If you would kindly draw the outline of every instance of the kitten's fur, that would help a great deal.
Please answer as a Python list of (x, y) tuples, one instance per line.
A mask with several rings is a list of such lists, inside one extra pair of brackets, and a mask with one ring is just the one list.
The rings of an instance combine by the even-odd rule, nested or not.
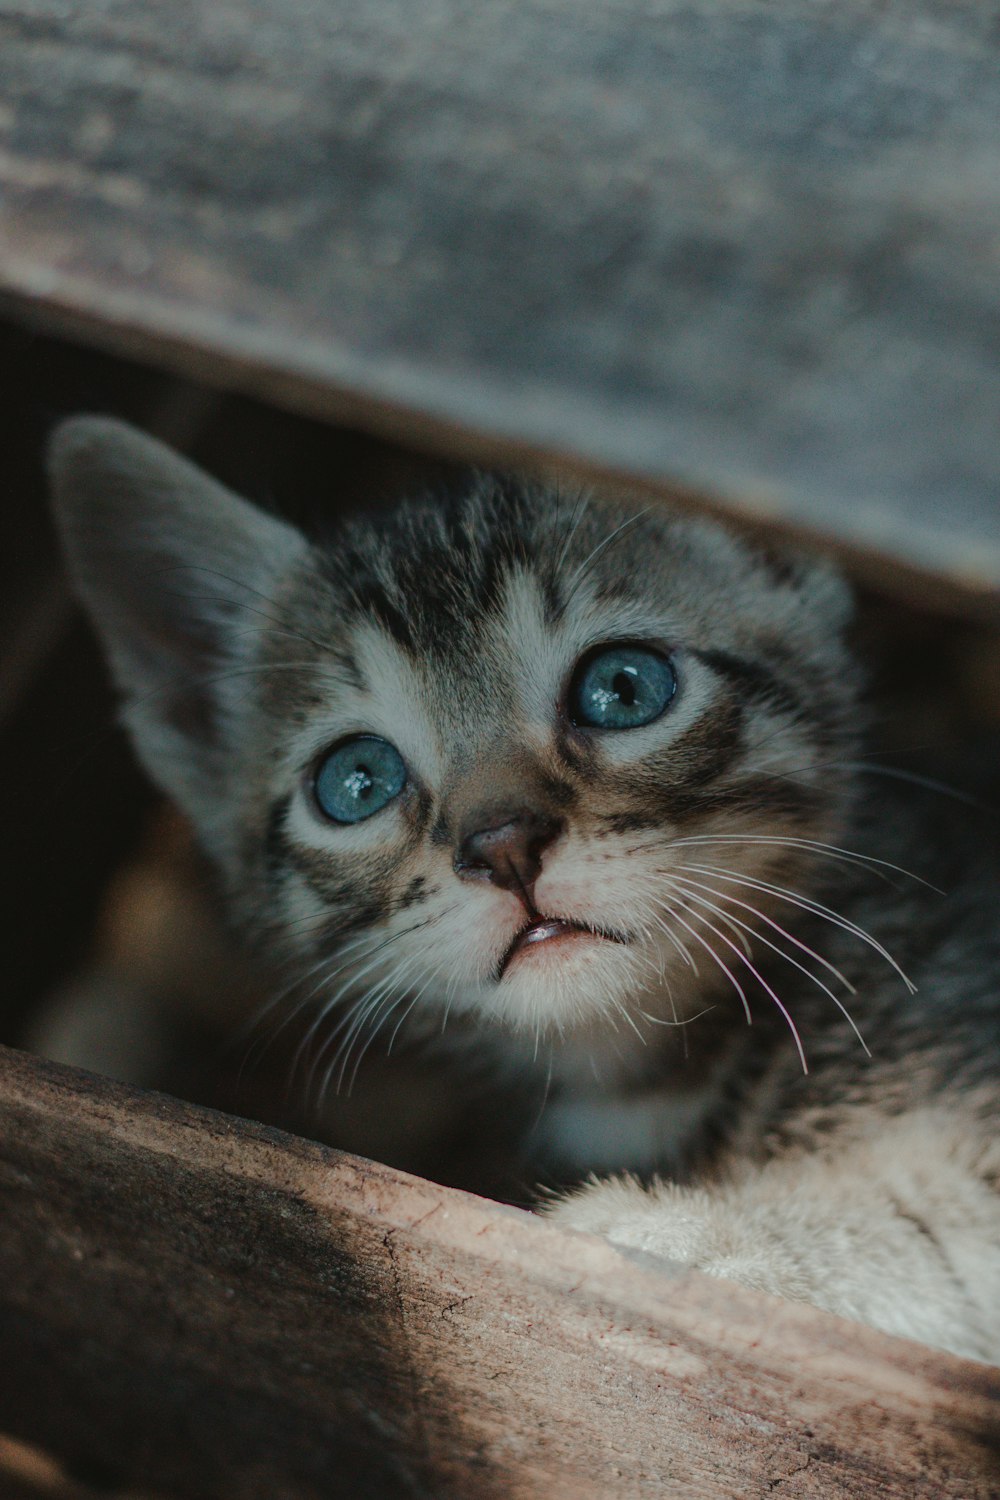
[[(844, 641), (852, 607), (846, 587), (826, 563), (766, 554), (716, 526), (655, 507), (642, 513), (594, 498), (584, 504), (519, 481), (479, 477), (459, 500), (404, 505), (380, 525), (352, 522), (321, 544), (237, 498), (155, 443), (115, 422), (82, 418), (61, 427), (50, 451), (56, 505), (72, 569), (104, 640), (141, 758), (194, 822), (248, 937), (298, 971), (317, 1008), (362, 1003), (338, 1067), (378, 1022), (486, 1055), (514, 1078), (536, 1077), (546, 1101), (533, 1137), (538, 1156), (566, 1175), (631, 1170), (660, 1176), (597, 1178), (547, 1208), (561, 1223), (979, 1358), (1000, 1360), (1000, 1147), (995, 1138), (999, 968), (993, 858), (927, 821), (927, 796), (887, 780), (863, 791), (859, 671)], [(672, 653), (681, 688), (662, 718), (629, 732), (580, 731), (565, 716), (565, 686), (575, 664), (597, 642), (653, 642)], [(602, 932), (540, 947), (498, 976), (506, 951), (526, 922), (526, 896), (465, 874), (455, 859), (464, 837), (529, 812), (556, 826), (531, 893), (536, 911)], [(332, 825), (314, 807), (309, 769), (338, 738), (365, 731), (396, 745), (411, 774), (405, 795), (365, 823)], [(893, 867), (935, 876), (948, 898)]]

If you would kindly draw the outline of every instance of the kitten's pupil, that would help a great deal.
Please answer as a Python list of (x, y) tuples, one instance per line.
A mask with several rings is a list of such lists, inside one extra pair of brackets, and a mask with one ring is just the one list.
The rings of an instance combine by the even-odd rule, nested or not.
[(677, 678), (669, 658), (656, 648), (637, 643), (603, 645), (589, 653), (578, 663), (569, 692), (569, 710), (573, 722), (580, 727), (619, 730), (640, 727), (659, 717), (669, 705), (677, 689)]
[(623, 670), (616, 674), (613, 680), (612, 685), (614, 692), (622, 704), (627, 707), (633, 706), (636, 698), (635, 684), (627, 670)]

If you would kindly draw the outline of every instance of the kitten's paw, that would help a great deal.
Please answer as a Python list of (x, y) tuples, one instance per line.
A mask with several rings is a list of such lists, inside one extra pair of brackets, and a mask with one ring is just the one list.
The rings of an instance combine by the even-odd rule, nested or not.
[(616, 1245), (665, 1258), (695, 1263), (704, 1247), (707, 1215), (710, 1209), (708, 1195), (702, 1190), (682, 1190), (671, 1184), (658, 1184), (648, 1189), (632, 1178), (626, 1176), (595, 1181), (554, 1202), (543, 1210), (547, 1216), (565, 1227), (602, 1235)]
[(766, 1235), (748, 1234), (746, 1227), (713, 1195), (702, 1189), (682, 1188), (670, 1183), (656, 1183), (648, 1189), (628, 1176), (592, 1182), (544, 1208), (545, 1215), (565, 1227), (601, 1235), (620, 1248), (691, 1265), (707, 1273), (733, 1281), (752, 1289), (798, 1299), (810, 1295), (793, 1268), (783, 1261), (779, 1246)]

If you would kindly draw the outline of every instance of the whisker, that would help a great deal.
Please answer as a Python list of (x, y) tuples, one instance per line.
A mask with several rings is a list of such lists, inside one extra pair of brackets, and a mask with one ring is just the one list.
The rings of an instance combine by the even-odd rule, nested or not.
[[(298, 663), (256, 664), (243, 664), (221, 667), (216, 670), (199, 674), (177, 673), (146, 693), (130, 695), (128, 701), (131, 706), (146, 706), (154, 704), (160, 698), (188, 696), (202, 689), (213, 687), (242, 676), (265, 675), (284, 670), (295, 671), (307, 670), (306, 666)], [(307, 668), (314, 673), (317, 679), (339, 687), (342, 680), (328, 669), (313, 663)]]
[(633, 515), (628, 517), (615, 528), (611, 533), (595, 546), (589, 555), (577, 568), (571, 578), (565, 601), (566, 606), (572, 600), (587, 573), (596, 561), (599, 555), (628, 529), (644, 519), (655, 507), (651, 505)]
[(688, 965), (697, 979), (701, 977), (696, 963), (685, 943), (674, 933), (668, 928), (662, 928), (662, 924), (658, 923), (665, 935), (671, 942), (682, 958)]
[[(179, 592), (176, 597), (204, 602), (222, 602), (259, 615), (301, 641), (321, 651), (326, 649), (323, 645), (292, 626), (290, 617), (274, 615), (223, 595), (193, 595)], [(262, 600), (272, 609), (276, 606), (273, 597), (247, 583), (208, 566), (189, 563), (181, 563), (159, 569), (159, 573), (179, 572), (187, 574), (199, 573), (222, 580)]]
[(683, 1019), (659, 1017), (651, 1014), (641, 1009), (637, 1011), (648, 1023), (655, 1025), (672, 1027), (685, 1027), (700, 1019), (718, 1007), (711, 1005), (694, 1014)]
[(998, 809), (976, 797), (938, 779), (892, 767), (875, 766), (864, 762), (844, 762), (845, 769), (902, 781), (950, 798), (974, 809), (994, 817), (998, 815)]
[[(292, 1075), (304, 1061), (309, 1049), (329, 1015), (335, 1011), (350, 989), (379, 964), (376, 957), (325, 1000), (300, 1042), (292, 1062)], [(327, 1035), (322, 1045), (317, 1049), (305, 1079), (305, 1091), (308, 1097), (312, 1091), (313, 1081), (325, 1051), (346, 1028), (348, 1034), (346, 1040), (350, 1040), (354, 1033), (354, 1023), (359, 1021), (372, 994), (379, 991), (385, 980), (377, 980), (373, 986), (353, 1005)]]
[[(404, 977), (419, 964), (422, 954), (412, 953), (402, 956), (388, 974), (383, 973), (370, 984), (366, 990), (351, 1003), (345, 1015), (329, 1035), (320, 1050), (320, 1055), (339, 1034), (345, 1033), (341, 1046), (349, 1048), (358, 1030)], [(352, 987), (374, 966), (368, 965), (365, 970), (350, 981)], [(346, 991), (346, 986), (342, 990), (341, 999)]]
[[(415, 1007), (438, 978), (446, 964), (442, 961), (431, 972), (413, 996), (409, 1005), (398, 1020), (386, 1048), (386, 1056), (391, 1055), (397, 1037), (403, 1025)], [(382, 1025), (391, 1013), (391, 1009), (377, 1023), (366, 1046), (370, 1046)], [(360, 1055), (348, 1090), (350, 1094), (360, 1061)], [(401, 995), (400, 1001), (406, 997)]]
[[(655, 903), (660, 906), (679, 922), (690, 934), (709, 954), (722, 971), (729, 979), (740, 998), (747, 1020), (748, 1025), (752, 1023), (752, 1016), (749, 1004), (744, 989), (730, 969), (703, 937), (680, 916), (673, 905), (658, 901)], [(663, 924), (665, 931), (667, 924)]]
[(648, 1038), (642, 1032), (628, 1010), (617, 996), (610, 994), (606, 998), (613, 1008), (633, 1030), (644, 1046), (648, 1046)]
[(400, 963), (388, 978), (379, 982), (356, 1003), (320, 1049), (310, 1070), (309, 1094), (312, 1094), (312, 1083), (324, 1054), (342, 1030), (346, 1032), (325, 1070), (317, 1095), (317, 1107), (326, 1094), (334, 1072), (341, 1064), (336, 1087), (337, 1094), (341, 1091), (351, 1051), (356, 1040), (386, 1002), (390, 1001), (394, 991), (406, 974), (418, 964), (420, 955), (411, 955)]
[[(299, 1015), (326, 984), (358, 963), (364, 963), (364, 967), (354, 974), (324, 1003), (300, 1042), (292, 1062), (293, 1075), (323, 1022), (351, 987), (356, 984), (375, 967), (385, 949), (404, 938), (440, 919), (445, 913), (439, 913), (422, 919), (383, 938), (373, 948), (354, 955), (330, 974), (325, 976), (292, 1011), (286, 1022)], [(341, 957), (341, 949), (334, 957)]]
[[(861, 1032), (844, 1004), (829, 986), (792, 955), (781, 949), (777, 944), (738, 919), (732, 919), (756, 939), (793, 966), (811, 980), (824, 993), (832, 1000), (851, 1027), (865, 1052), (870, 1057), (871, 1053)], [(706, 907), (720, 917), (726, 916), (717, 905), (701, 896), (689, 892), (689, 899)], [(672, 885), (680, 885), (683, 890), (688, 886), (687, 880), (671, 880)], [(800, 947), (805, 947), (789, 934), (783, 934)], [(822, 963), (826, 961), (810, 949), (806, 949)], [(853, 986), (847, 985), (853, 994)], [(833, 970), (840, 978), (839, 971)], [(723, 897), (723, 899), (735, 899), (728, 897)], [(697, 886), (698, 882), (691, 882)], [(758, 912), (759, 917), (764, 915)], [(827, 964), (828, 969), (833, 967)]]
[(752, 930), (744, 923), (739, 921), (730, 914), (726, 913), (722, 908), (717, 908), (717, 914), (720, 921), (727, 927), (746, 953), (748, 957), (752, 957), (752, 949), (746, 934)]
[[(241, 1029), (244, 1039), (247, 1043), (247, 1052), (241, 1064), (238, 1077), (241, 1079), (252, 1058), (256, 1067), (281, 1033), (301, 1012), (327, 983), (351, 963), (367, 955), (363, 954), (349, 960), (331, 973), (325, 973), (304, 998), (295, 1004), (270, 1032), (250, 1040), (254, 1031), (260, 1030), (268, 1016), (301, 986), (340, 956), (340, 952), (323, 957), (304, 974), (297, 974), (290, 984), (286, 985), (267, 1001)], [(237, 1045), (239, 1039), (234, 1039), (233, 1046)]]
[(808, 1074), (808, 1067), (800, 1036), (791, 1015), (775, 991), (756, 967), (729, 938), (708, 919), (699, 912), (694, 911), (687, 901), (681, 901), (684, 906), (696, 919), (701, 921), (723, 942), (736, 954), (775, 1003), (786, 1022), (792, 1034), (804, 1073)]
[[(825, 769), (840, 769), (855, 774), (874, 775), (907, 783), (949, 798), (996, 818), (1000, 809), (957, 787), (933, 777), (896, 767), (874, 765), (866, 761), (854, 761), (837, 758), (811, 762), (787, 770), (763, 773), (769, 779), (802, 782), (806, 774)], [(928, 749), (928, 745), (911, 745), (901, 749), (868, 752), (871, 754), (891, 754), (910, 753)]]
[(558, 576), (561, 572), (566, 560), (572, 542), (589, 504), (589, 498), (585, 493), (580, 495), (576, 508), (561, 551), (555, 566), (554, 572)]
[(554, 1052), (550, 1042), (548, 1064), (545, 1082), (538, 1110), (526, 1135), (532, 1136), (538, 1128), (545, 1111), (550, 1093), (554, 1066)]
[[(765, 913), (748, 903), (726, 892), (719, 891), (716, 887), (684, 877), (672, 876), (683, 883), (716, 896), (751, 913), (816, 961), (843, 984), (850, 994), (857, 994), (856, 988), (839, 969), (819, 953), (787, 930)], [(734, 924), (764, 941), (763, 936), (736, 918), (729, 918)], [(687, 870), (693, 867), (681, 865), (680, 869)]]
[(749, 843), (764, 846), (790, 847), (806, 849), (840, 861), (891, 870), (910, 879), (942, 896), (947, 894), (919, 875), (889, 861), (814, 840), (791, 836), (726, 834), (692, 836), (672, 841), (671, 847), (703, 846), (717, 844)]
[[(347, 1089), (348, 1098), (352, 1094), (357, 1075), (366, 1052), (370, 1049), (380, 1031), (394, 1011), (407, 997), (408, 981), (401, 994), (392, 1000), (388, 1006), (382, 1006), (381, 1014), (374, 1016), (369, 1034), (360, 1047)], [(424, 983), (412, 996), (409, 1004), (398, 1019), (386, 1049), (386, 1056), (390, 1056), (400, 1030), (411, 1013), (440, 973), (444, 965), (440, 963), (428, 976)], [(336, 1088), (339, 1093), (343, 1085), (347, 1062), (346, 1056)], [(394, 981), (390, 994), (398, 986), (402, 975)]]
[[(320, 1027), (344, 997), (375, 965), (386, 948), (413, 933), (442, 919), (454, 909), (452, 905), (386, 936), (367, 933), (339, 946), (332, 954), (324, 956), (304, 974), (299, 974), (260, 1009), (250, 1024), (251, 1032), (262, 1026), (268, 1016), (292, 994), (323, 969), (320, 979), (299, 998), (262, 1042), (258, 1060), (277, 1038), (312, 1002), (317, 994), (342, 974), (359, 964), (363, 965), (325, 1001), (297, 1046), (290, 1066), (289, 1087)], [(310, 1093), (315, 1061), (307, 1078), (306, 1093)], [(244, 1067), (260, 1042), (254, 1042), (250, 1049)]]
[[(380, 1031), (395, 1010), (406, 999), (407, 991), (404, 987), (403, 992), (399, 995), (373, 1019), (368, 1035), (359, 1047), (351, 1075), (347, 1083), (347, 1098), (352, 1096), (355, 1083), (364, 1058), (374, 1043)], [(430, 980), (410, 998), (410, 1003), (399, 1018), (386, 1049), (386, 1056), (390, 1055), (397, 1036), (401, 1027), (428, 987)], [(347, 1058), (336, 1088), (339, 1094), (343, 1084)]]
[(271, 1012), (299, 986), (307, 982), (326, 965), (362, 944), (371, 943), (372, 934), (364, 934), (332, 953), (326, 953), (304, 973), (296, 972), (289, 983), (267, 998), (248, 1020), (238, 1029), (233, 1038), (233, 1044), (237, 1045), (251, 1036), (264, 1021)]
[[(679, 867), (733, 884), (741, 885), (779, 896), (792, 904), (827, 920), (858, 938), (878, 952), (900, 977), (910, 993), (915, 994), (917, 989), (890, 953), (875, 937), (857, 924), (818, 902), (781, 886), (760, 880), (755, 877), (741, 876), (713, 867), (692, 865)], [(663, 871), (668, 875), (673, 872)]]

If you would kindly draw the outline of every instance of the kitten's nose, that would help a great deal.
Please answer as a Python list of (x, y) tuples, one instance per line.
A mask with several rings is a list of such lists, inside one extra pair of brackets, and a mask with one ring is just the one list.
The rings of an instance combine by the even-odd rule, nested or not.
[(454, 861), (455, 872), (462, 878), (488, 880), (504, 889), (518, 891), (530, 902), (530, 891), (542, 868), (541, 855), (562, 831), (563, 821), (537, 812), (521, 811), (497, 825), (477, 830), (464, 838)]

